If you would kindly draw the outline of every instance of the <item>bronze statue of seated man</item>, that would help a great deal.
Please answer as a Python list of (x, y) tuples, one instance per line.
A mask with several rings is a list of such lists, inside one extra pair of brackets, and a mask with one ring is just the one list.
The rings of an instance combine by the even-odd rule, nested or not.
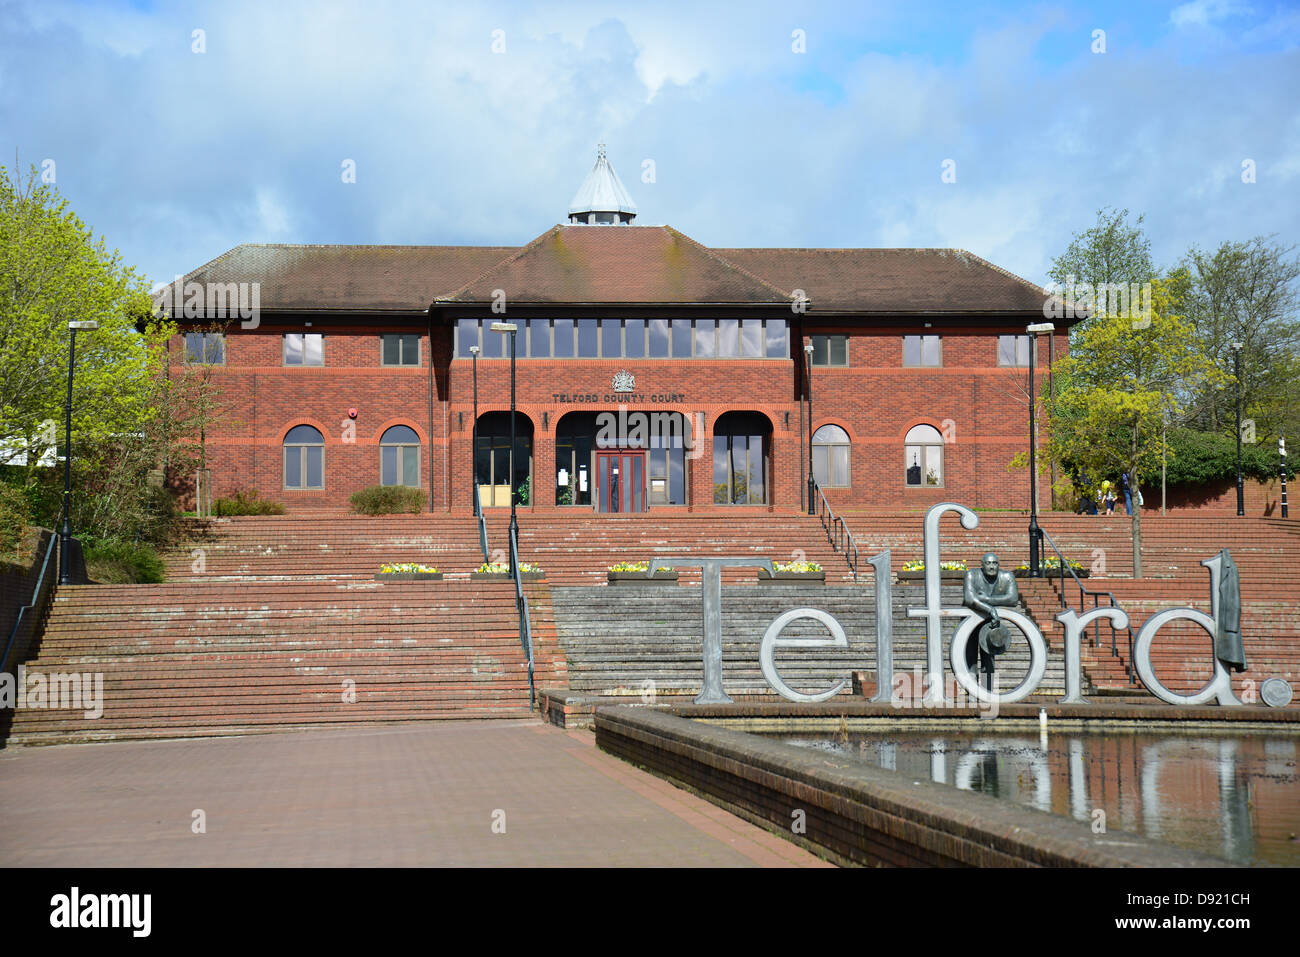
[(998, 607), (1014, 607), (1020, 602), (1014, 573), (999, 570), (999, 558), (994, 552), (984, 554), (980, 569), (968, 570), (965, 577), (963, 605), (986, 617), (986, 621), (979, 626), (977, 641), (968, 642), (966, 649), (967, 666), (974, 669), (978, 652), (980, 670), (986, 675), (986, 685), (991, 691), (995, 656), (1005, 652), (1010, 644), (1010, 629), (1000, 622)]

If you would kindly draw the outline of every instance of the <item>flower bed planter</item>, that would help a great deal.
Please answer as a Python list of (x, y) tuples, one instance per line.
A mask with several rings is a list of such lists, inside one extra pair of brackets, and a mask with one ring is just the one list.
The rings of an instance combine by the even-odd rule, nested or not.
[[(489, 581), (510, 582), (514, 580), (512, 575), (507, 572), (483, 572), (473, 571), (470, 576), (472, 581)], [(521, 572), (521, 580), (527, 582), (534, 582), (542, 580), (545, 576), (545, 572)]]
[(379, 573), (374, 576), (375, 581), (384, 582), (436, 581), (443, 580), (443, 572), (424, 573), (408, 572), (401, 572), (397, 573)]
[(647, 576), (645, 572), (629, 571), (607, 571), (607, 578), (610, 585), (625, 583), (629, 584), (663, 582), (678, 583), (679, 573), (675, 570), (662, 570), (656, 572), (651, 576)]
[[(919, 571), (901, 571), (897, 572), (897, 578), (901, 581), (924, 581), (926, 573), (923, 569)], [(964, 581), (966, 571), (956, 570), (940, 569), (940, 581), (948, 580), (953, 581)]]
[[(1043, 568), (1043, 577), (1048, 578), (1055, 578), (1062, 577), (1063, 573), (1059, 568), (1051, 569)], [(1082, 569), (1074, 569), (1074, 573), (1079, 579), (1084, 579), (1090, 577), (1090, 569), (1084, 568)], [(1020, 569), (1018, 568), (1014, 570), (1014, 576), (1018, 578), (1026, 578), (1030, 577), (1029, 569)]]
[(777, 571), (772, 576), (765, 570), (760, 568), (757, 579), (760, 583), (775, 584), (807, 583), (812, 582), (825, 583), (825, 570), (803, 572)]

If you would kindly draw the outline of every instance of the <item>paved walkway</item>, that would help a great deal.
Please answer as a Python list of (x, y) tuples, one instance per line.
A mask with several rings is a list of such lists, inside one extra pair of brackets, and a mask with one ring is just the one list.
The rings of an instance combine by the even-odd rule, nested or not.
[[(232, 738), (78, 745), (0, 750), (0, 866), (827, 866), (808, 852), (596, 749), (592, 732), (563, 730), (535, 722), (468, 721), (381, 728), (276, 733)], [(196, 811), (201, 811), (207, 833), (195, 833)]]

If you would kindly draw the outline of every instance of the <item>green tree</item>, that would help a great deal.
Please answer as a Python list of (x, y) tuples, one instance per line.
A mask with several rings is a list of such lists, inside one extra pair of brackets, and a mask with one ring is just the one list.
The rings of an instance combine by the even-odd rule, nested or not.
[[(1154, 281), (1150, 325), (1134, 322), (1131, 316), (1102, 315), (1089, 322), (1072, 345), (1071, 354), (1058, 362), (1058, 391), (1054, 412), (1049, 419), (1049, 453), (1098, 481), (1127, 472), (1136, 500), (1144, 478), (1157, 471), (1164, 448), (1164, 423), (1181, 415), (1186, 395), (1222, 383), (1225, 374), (1200, 352), (1190, 326), (1177, 311), (1179, 281)], [(1141, 578), (1141, 508), (1134, 508), (1132, 518), (1134, 576)]]
[[(1128, 220), (1129, 211), (1106, 207), (1098, 211), (1096, 223), (1088, 229), (1074, 234), (1067, 249), (1053, 261), (1048, 273), (1052, 281), (1062, 287), (1087, 283), (1094, 288), (1105, 285), (1141, 286), (1155, 278), (1156, 272), (1151, 259), (1150, 242), (1142, 228), (1143, 216), (1139, 215), (1131, 225)], [(1090, 320), (1085, 320), (1073, 329), (1081, 333)]]
[(54, 445), (63, 451), (70, 320), (96, 320), (100, 328), (77, 334), (73, 396), (74, 514), (77, 529), (93, 541), (158, 535), (170, 517), (160, 471), (184, 449), (180, 438), (191, 431), (174, 382), (167, 376), (166, 347), (175, 327), (152, 318), (147, 282), (97, 239), (50, 185), (38, 182), (35, 169), (25, 181), (0, 166), (0, 461), (6, 482), (20, 488), (31, 504), (28, 519), (47, 523), (56, 521), (62, 472), (48, 467)]
[(1295, 247), (1285, 247), (1263, 236), (1247, 242), (1223, 242), (1212, 254), (1193, 247), (1184, 259), (1184, 311), (1204, 354), (1212, 359), (1225, 375), (1228, 388), (1204, 387), (1189, 398), (1189, 425), (1208, 432), (1234, 432), (1236, 393), (1235, 383), (1236, 355), (1231, 343), (1240, 342), (1241, 396), (1244, 417), (1254, 420), (1259, 438), (1275, 439), (1289, 424), (1294, 435), (1297, 415), (1294, 386), (1300, 333), (1300, 295), (1296, 281), (1300, 274), (1300, 257), (1295, 257)]

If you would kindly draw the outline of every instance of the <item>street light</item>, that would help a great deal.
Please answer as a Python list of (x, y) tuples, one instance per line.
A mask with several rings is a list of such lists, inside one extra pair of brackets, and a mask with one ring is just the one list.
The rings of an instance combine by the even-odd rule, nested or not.
[(1027, 325), (1027, 331), (1030, 335), (1029, 394), (1030, 426), (1030, 447), (1031, 511), (1029, 530), (1029, 572), (1031, 577), (1042, 577), (1041, 558), (1041, 542), (1043, 535), (1037, 520), (1036, 417), (1035, 373), (1037, 361), (1037, 338), (1039, 334), (1052, 334), (1055, 330), (1054, 323), (1039, 323)]
[(811, 379), (812, 359), (814, 348), (811, 342), (803, 347), (807, 358), (807, 374), (806, 387), (808, 402), (808, 461), (807, 465), (808, 475), (808, 514), (816, 515), (815, 494), (815, 484), (813, 466), (813, 416), (811, 390)]
[(511, 419), (511, 445), (509, 462), (510, 474), (510, 501), (511, 509), (510, 532), (510, 541), (513, 546), (510, 550), (510, 572), (512, 576), (515, 572), (515, 552), (517, 548), (517, 525), (515, 484), (516, 470), (515, 458), (516, 452), (516, 357), (515, 334), (517, 330), (517, 323), (493, 322), (490, 327), (491, 331), (509, 334), (510, 347)]
[(471, 472), (473, 513), (477, 519), (481, 514), (480, 495), (477, 480), (477, 429), (478, 409), (477, 360), (480, 350), (479, 345), (473, 345), (469, 347), (473, 360), (473, 413), (471, 463)]
[(68, 384), (66, 408), (65, 443), (65, 485), (63, 495), (63, 520), (61, 535), (60, 584), (72, 584), (71, 569), (71, 539), (72, 533), (70, 519), (71, 470), (72, 452), (72, 399), (75, 352), (75, 337), (78, 330), (90, 331), (98, 329), (98, 321), (72, 321), (67, 324), (70, 334)]
[(1244, 517), (1244, 486), (1242, 466), (1241, 407), (1241, 351), (1244, 344), (1240, 341), (1233, 340), (1230, 344), (1234, 352), (1235, 404), (1237, 468), (1236, 485), (1237, 509), (1236, 514)]

